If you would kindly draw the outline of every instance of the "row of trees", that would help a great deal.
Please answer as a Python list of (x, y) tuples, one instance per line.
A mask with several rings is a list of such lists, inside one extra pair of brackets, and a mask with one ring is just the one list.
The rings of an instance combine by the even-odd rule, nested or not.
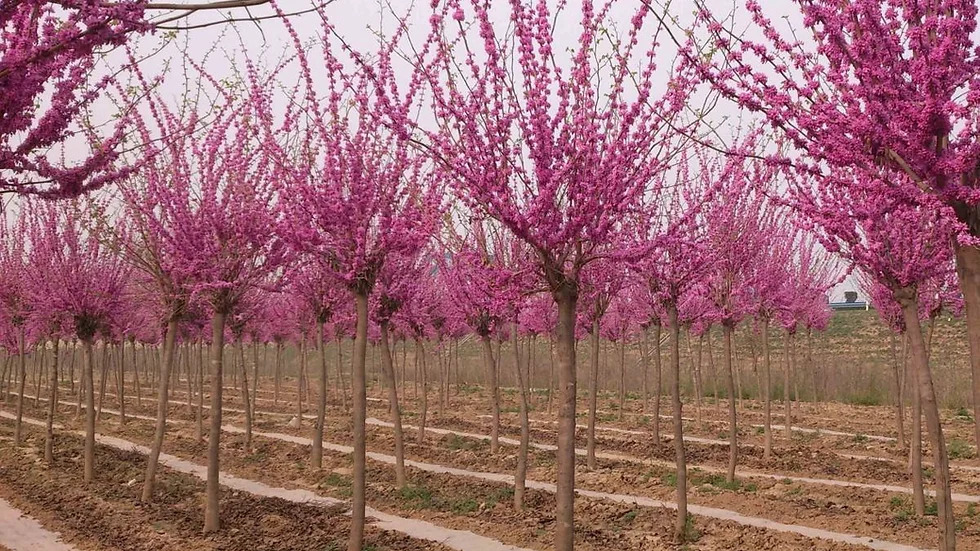
[[(121, 307), (116, 297), (135, 283), (159, 305), (145, 326), (162, 328), (167, 370), (179, 324), (196, 311), (211, 322), (211, 423), (206, 530), (218, 529), (217, 479), (225, 329), (235, 334), (269, 294), (293, 286), (311, 314), (322, 347), (324, 326), (344, 302), (356, 312), (352, 401), (355, 436), (352, 551), (360, 549), (364, 506), (365, 354), (371, 322), (388, 335), (402, 311), (425, 312), (401, 329), (422, 336), (446, 327), (448, 317), (416, 297), (437, 296), (432, 281), (452, 289), (462, 318), (483, 343), (488, 366), (494, 362), (487, 337), (521, 321), (523, 299), (531, 301), (543, 330), (552, 331), (557, 356), (559, 433), (556, 549), (573, 548), (576, 330), (582, 323), (597, 339), (603, 325), (621, 336), (642, 311), (639, 327), (668, 334), (678, 472), (678, 536), (686, 521), (679, 376), (679, 327), (721, 325), (726, 383), (732, 396), (731, 333), (736, 323), (753, 316), (765, 340), (773, 320), (795, 333), (826, 323), (824, 291), (840, 276), (821, 248), (869, 277), (880, 303), (893, 304), (908, 337), (915, 382), (934, 454), (942, 551), (955, 548), (948, 462), (920, 319), (928, 289), (949, 286), (950, 263), (955, 263), (969, 327), (975, 406), (980, 406), (980, 292), (976, 218), (978, 62), (975, 40), (977, 5), (966, 0), (903, 2), (798, 2), (808, 38), (774, 23), (755, 0), (745, 2), (760, 38), (734, 35), (723, 18), (698, 1), (695, 19), (682, 29), (676, 14), (643, 1), (628, 5), (629, 23), (615, 25), (617, 3), (582, 2), (578, 10), (514, 1), (494, 12), (481, 1), (448, 0), (431, 6), (424, 38), (414, 37), (406, 14), (371, 52), (353, 49), (320, 5), (318, 41), (311, 51), (275, 2), (270, 2), (296, 47), (282, 64), (262, 68), (246, 57), (233, 87), (197, 69), (209, 92), (171, 105), (157, 97), (132, 57), (139, 95), (128, 94), (112, 136), (100, 140), (85, 119), (85, 107), (114, 81), (94, 82), (85, 79), (101, 46), (120, 44), (133, 32), (148, 29), (145, 11), (174, 5), (26, 2), (0, 10), (5, 36), (0, 76), (4, 94), (4, 187), (66, 197), (121, 181), (121, 212), (87, 203), (85, 215), (63, 206), (27, 205), (8, 239), (7, 324), (22, 344), (26, 323), (91, 344)], [(721, 97), (767, 124), (726, 145), (706, 120)], [(71, 168), (51, 165), (48, 148), (79, 134), (93, 145), (91, 159)], [(48, 290), (28, 275), (43, 266), (65, 279)], [(155, 455), (164, 436), (166, 377), (162, 376)], [(737, 463), (734, 402), (729, 476)], [(283, 91), (279, 83), (290, 70), (300, 75), (296, 85)], [(39, 115), (39, 102), (51, 85), (51, 111)], [(576, 30), (569, 44), (558, 40), (558, 27)], [(663, 45), (673, 42), (679, 55), (670, 59)], [(318, 428), (322, 426), (325, 393), (320, 393)], [(152, 456), (145, 494), (152, 495)]]

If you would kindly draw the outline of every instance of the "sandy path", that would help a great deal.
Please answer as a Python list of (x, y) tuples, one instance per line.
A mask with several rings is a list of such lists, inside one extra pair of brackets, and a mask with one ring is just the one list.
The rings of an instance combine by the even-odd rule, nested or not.
[(39, 522), (23, 513), (4, 500), (0, 498), (0, 547), (5, 547), (13, 551), (77, 551), (73, 546), (61, 542), (59, 535), (45, 529)]

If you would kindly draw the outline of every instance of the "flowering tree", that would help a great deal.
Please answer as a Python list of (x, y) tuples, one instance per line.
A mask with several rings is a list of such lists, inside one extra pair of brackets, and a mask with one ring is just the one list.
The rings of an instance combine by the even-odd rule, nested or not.
[[(347, 74), (333, 51), (333, 29), (325, 18), (322, 27), (324, 68), (329, 90), (325, 99), (315, 87), (307, 56), (293, 28), (286, 23), (293, 37), (305, 89), (302, 94), (303, 118), (309, 125), (299, 129), (301, 144), (297, 151), (290, 151), (283, 140), (278, 154), (288, 172), (284, 176), (284, 231), (297, 251), (316, 257), (320, 266), (348, 290), (355, 306), (356, 317), (353, 368), (354, 485), (353, 492), (353, 519), (348, 549), (360, 551), (363, 539), (365, 498), (365, 427), (366, 409), (365, 368), (370, 299), (378, 277), (389, 255), (408, 254), (423, 248), (434, 232), (442, 209), (442, 190), (435, 175), (424, 166), (424, 158), (415, 154), (401, 135), (385, 130), (379, 119), (388, 107), (374, 92), (383, 89), (397, 99), (399, 93), (390, 61), (391, 51), (386, 45), (379, 53), (378, 72)], [(411, 104), (414, 91), (409, 89), (407, 103)], [(298, 123), (287, 116), (287, 123)]]
[[(670, 85), (658, 98), (655, 75), (656, 39), (646, 51), (638, 46), (640, 32), (650, 31), (644, 9), (637, 12), (622, 38), (600, 32), (607, 25), (608, 9), (584, 1), (578, 15), (540, 3), (533, 8), (517, 2), (509, 3), (506, 25), (496, 23), (484, 2), (453, 0), (434, 7), (430, 40), (419, 51), (417, 78), (429, 85), (438, 130), (426, 131), (396, 112), (391, 118), (398, 125), (422, 131), (424, 146), (445, 170), (454, 187), (476, 213), (495, 219), (533, 250), (537, 275), (558, 305), (559, 413), (556, 549), (563, 551), (573, 548), (574, 429), (575, 419), (574, 330), (581, 271), (617, 233), (621, 217), (634, 205), (671, 150), (672, 125), (688, 88)], [(552, 21), (557, 18), (579, 33), (569, 49), (554, 43)], [(555, 62), (563, 50), (569, 54), (560, 64)]]
[[(781, 25), (768, 16), (759, 1), (748, 0), (744, 3), (763, 39), (733, 36), (699, 0), (698, 18), (706, 37), (702, 45), (716, 53), (701, 57), (692, 43), (681, 49), (700, 76), (743, 107), (759, 114), (800, 154), (790, 161), (798, 170), (827, 176), (838, 168), (863, 171), (883, 189), (901, 194), (905, 201), (934, 210), (945, 225), (955, 226), (959, 234), (954, 243), (957, 271), (965, 300), (973, 377), (973, 406), (980, 409), (980, 247), (980, 218), (977, 169), (980, 158), (978, 103), (980, 88), (980, 54), (976, 37), (978, 6), (969, 0), (860, 1), (843, 3), (832, 0), (795, 1), (803, 20), (804, 30)], [(980, 415), (976, 415), (976, 439), (980, 443)]]
[(84, 480), (89, 483), (94, 477), (95, 422), (96, 418), (93, 381), (93, 344), (97, 335), (109, 333), (110, 323), (124, 305), (123, 294), (129, 274), (127, 264), (109, 247), (104, 244), (102, 238), (78, 212), (79, 204), (35, 203), (30, 206), (30, 265), (46, 276), (33, 280), (32, 287), (38, 309), (50, 320), (63, 316), (71, 320), (72, 333), (83, 344), (86, 407), (84, 462)]

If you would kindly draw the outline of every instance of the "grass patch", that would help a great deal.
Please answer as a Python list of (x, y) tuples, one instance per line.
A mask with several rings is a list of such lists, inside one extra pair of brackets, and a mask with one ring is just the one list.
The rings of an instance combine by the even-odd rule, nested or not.
[(415, 509), (425, 509), (432, 508), (433, 504), (433, 496), (431, 490), (423, 486), (408, 485), (400, 489), (399, 493), (399, 497), (406, 506)]
[(965, 440), (954, 438), (948, 442), (947, 446), (948, 454), (951, 459), (971, 459), (976, 455), (973, 449)]

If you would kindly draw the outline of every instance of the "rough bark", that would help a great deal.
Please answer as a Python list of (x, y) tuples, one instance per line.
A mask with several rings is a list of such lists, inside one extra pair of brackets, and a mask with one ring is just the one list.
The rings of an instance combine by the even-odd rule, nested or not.
[(521, 427), (520, 438), (520, 443), (515, 474), (514, 510), (523, 510), (526, 485), (526, 480), (528, 461), (528, 452), (530, 436), (528, 413), (528, 391), (527, 386), (521, 365), (521, 358), (516, 324), (512, 332), (512, 336), (514, 347), (516, 377), (519, 389), (519, 411)]
[(422, 443), (425, 439), (425, 427), (427, 419), (428, 407), (428, 371), (427, 367), (425, 346), (421, 339), (416, 338), (416, 354), (419, 359), (420, 372), (421, 376), (421, 402), (419, 426), (417, 437), (418, 442)]
[(94, 368), (93, 347), (91, 338), (83, 339), (84, 370), (86, 405), (84, 459), (84, 480), (87, 484), (94, 479), (95, 428), (96, 417), (94, 391)]
[(487, 371), (491, 396), (492, 421), (491, 434), (491, 453), (496, 454), (499, 449), (500, 413), (500, 399), (498, 379), (496, 369), (496, 363), (494, 359), (492, 346), (489, 335), (480, 335), (481, 342), (485, 367)]
[(930, 440), (935, 471), (937, 514), (939, 529), (939, 551), (955, 551), (955, 521), (950, 488), (950, 475), (947, 452), (939, 414), (939, 410), (918, 315), (918, 301), (914, 290), (904, 289), (896, 295), (901, 305), (912, 352), (913, 368), (916, 374), (916, 382)]
[(653, 410), (652, 419), (654, 444), (658, 446), (661, 444), (660, 427), (661, 396), (662, 392), (662, 372), (661, 363), (660, 344), (662, 328), (660, 323), (653, 324), (653, 332), (654, 346), (652, 347), (654, 368), (654, 379)]
[(362, 551), (365, 522), (366, 460), (366, 435), (365, 428), (367, 404), (366, 399), (366, 366), (368, 319), (368, 294), (359, 292), (355, 294), (356, 318), (356, 328), (354, 344), (352, 372), (353, 434), (353, 472), (351, 533), (348, 543), (348, 551)]
[(771, 370), (771, 352), (769, 336), (769, 325), (770, 321), (767, 317), (763, 317), (762, 322), (761, 332), (763, 355), (763, 374), (764, 382), (763, 386), (764, 394), (764, 460), (769, 461), (772, 457), (773, 434), (772, 433), (772, 408), (771, 393), (772, 389)]
[(206, 489), (206, 501), (204, 525), (203, 532), (208, 533), (215, 532), (220, 528), (219, 505), (219, 475), (220, 471), (219, 458), (222, 410), (223, 372), (224, 333), (226, 316), (225, 312), (216, 312), (212, 317), (211, 372), (211, 400)]
[(314, 428), (313, 440), (311, 452), (311, 466), (316, 469), (322, 468), (323, 445), (323, 432), (326, 412), (327, 392), (327, 375), (328, 377), (326, 351), (324, 335), (324, 323), (318, 321), (317, 326), (317, 347), (319, 352), (320, 362), (320, 371), (318, 385), (317, 417)]
[(597, 469), (597, 462), (595, 452), (596, 443), (595, 441), (597, 406), (598, 398), (598, 382), (600, 347), (599, 323), (598, 314), (593, 319), (591, 334), (589, 389), (589, 404), (587, 438), (587, 467), (591, 470)]
[(164, 357), (158, 391), (157, 414), (154, 436), (147, 462), (146, 472), (140, 501), (147, 502), (152, 500), (155, 477), (165, 435), (168, 409), (169, 385), (170, 378), (169, 373), (173, 360), (175, 341), (177, 330), (177, 320), (172, 320), (168, 323), (164, 340)]
[(380, 339), (382, 368), (387, 381), (387, 389), (390, 407), (390, 413), (392, 420), (395, 444), (395, 462), (396, 484), (399, 488), (406, 487), (407, 481), (404, 459), (404, 439), (397, 385), (395, 383), (395, 374), (391, 348), (389, 344), (389, 321), (380, 321)]
[(682, 543), (687, 537), (687, 480), (686, 461), (683, 437), (682, 404), (680, 390), (680, 348), (679, 344), (680, 334), (677, 311), (675, 306), (671, 305), (668, 309), (668, 323), (670, 334), (670, 357), (672, 378), (673, 431), (676, 471), (676, 493), (677, 515), (674, 528), (675, 539)]
[(46, 429), (44, 445), (44, 452), (45, 462), (50, 466), (53, 462), (53, 445), (54, 435), (53, 431), (54, 417), (56, 412), (58, 400), (58, 389), (59, 383), (58, 379), (59, 357), (59, 338), (52, 339), (53, 351), (52, 369), (50, 375), (50, 383), (46, 424)]
[(980, 248), (960, 245), (954, 239), (954, 248), (956, 256), (956, 268), (961, 291), (964, 299), (967, 331), (967, 337), (970, 353), (970, 364), (972, 376), (972, 393), (974, 413), (974, 420), (975, 443), (980, 447)]
[(574, 505), (576, 397), (576, 370), (575, 331), (577, 291), (571, 284), (566, 284), (553, 294), (558, 308), (558, 323), (556, 331), (556, 341), (558, 357), (558, 378), (559, 394), (557, 470), (555, 551), (574, 551)]
[(727, 480), (729, 484), (733, 483), (735, 479), (735, 471), (737, 463), (738, 450), (737, 435), (736, 402), (734, 398), (735, 389), (732, 360), (732, 326), (728, 324), (723, 324), (723, 352), (727, 391), (729, 395), (728, 403), (729, 417), (729, 437), (730, 447)]
[(25, 328), (21, 324), (18, 334), (18, 399), (16, 409), (16, 417), (14, 435), (14, 446), (20, 446), (22, 439), (22, 424), (26, 378)]

